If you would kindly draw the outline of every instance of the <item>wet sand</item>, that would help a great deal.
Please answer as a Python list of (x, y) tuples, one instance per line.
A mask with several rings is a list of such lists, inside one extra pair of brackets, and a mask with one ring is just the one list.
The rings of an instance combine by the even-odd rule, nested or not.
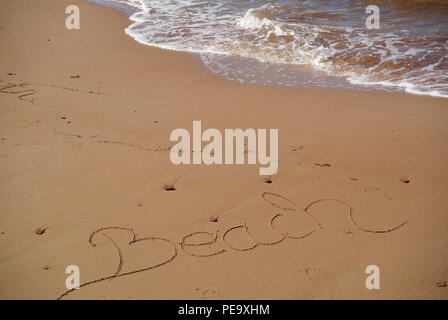
[[(81, 1), (42, 0), (38, 1), (6, 0), (0, 1), (0, 166), (0, 299), (427, 299), (448, 299), (448, 258), (448, 197), (448, 100), (414, 95), (244, 85), (216, 78), (205, 70), (196, 56), (141, 46), (122, 32), (130, 22), (119, 12)], [(269, 183), (258, 173), (259, 165), (171, 165), (169, 133), (176, 128), (191, 129), (193, 120), (201, 120), (204, 128), (274, 128), (279, 130), (279, 170)], [(65, 6), (76, 3), (81, 9), (81, 29), (73, 32), (65, 29)], [(65, 269), (69, 265), (80, 266), (82, 288), (67, 293)], [(366, 266), (377, 265), (381, 272), (381, 290), (366, 290)], [(176, 190), (166, 191), (165, 185), (171, 185)]]

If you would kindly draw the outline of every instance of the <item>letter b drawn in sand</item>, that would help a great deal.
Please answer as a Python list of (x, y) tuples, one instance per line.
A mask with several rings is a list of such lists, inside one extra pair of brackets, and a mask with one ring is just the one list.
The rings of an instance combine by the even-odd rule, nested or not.
[(74, 265), (70, 265), (66, 267), (65, 273), (70, 275), (67, 278), (65, 283), (68, 290), (79, 289), (80, 287), (80, 270), (78, 266)]
[(70, 5), (66, 7), (65, 13), (70, 15), (66, 18), (65, 25), (68, 30), (79, 30), (80, 28), (80, 10), (78, 6), (74, 5)]
[(376, 290), (380, 289), (380, 270), (378, 266), (374, 265), (370, 265), (366, 267), (365, 273), (370, 275), (366, 278), (365, 284), (367, 289), (372, 290), (372, 289), (376, 289)]

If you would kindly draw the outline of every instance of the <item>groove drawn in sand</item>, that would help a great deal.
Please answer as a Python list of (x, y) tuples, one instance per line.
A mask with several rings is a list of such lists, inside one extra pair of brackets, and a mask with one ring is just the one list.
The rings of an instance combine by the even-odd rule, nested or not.
[(226, 237), (229, 233), (235, 230), (242, 229), (245, 231), (247, 236), (247, 229), (245, 225), (246, 224), (232, 227), (223, 233), (223, 235), (222, 239), (225, 244), (232, 249), (236, 251), (249, 251), (254, 249), (260, 244), (251, 239), (253, 243), (251, 246), (243, 248), (238, 248), (232, 245), (227, 242)]
[(121, 145), (144, 151), (156, 151), (154, 152), (163, 151), (170, 151), (172, 147), (173, 146), (165, 146), (149, 147), (145, 145), (141, 144), (130, 143), (118, 141), (110, 140), (99, 140), (98, 143), (111, 144)]
[(314, 163), (315, 166), (324, 167), (331, 167), (331, 165), (327, 163)]
[[(183, 237), (181, 242), (179, 243), (182, 250), (187, 254), (191, 256), (198, 257), (210, 257), (218, 255), (225, 252), (227, 250), (223, 249), (219, 250), (215, 252), (208, 254), (197, 254), (190, 252), (186, 250), (186, 247), (196, 247), (209, 246), (216, 243), (218, 235), (218, 231), (214, 234), (210, 232), (201, 231), (197, 232), (191, 233)], [(209, 235), (212, 239), (212, 240), (208, 242), (196, 243), (189, 243), (185, 241), (190, 238), (191, 238), (196, 235)]]
[[(262, 196), (264, 200), (272, 205), (285, 211), (294, 211), (294, 212), (298, 209), (304, 212), (311, 218), (316, 221), (320, 228), (323, 229), (322, 225), (320, 224), (318, 220), (310, 215), (308, 211), (312, 206), (318, 203), (326, 201), (334, 202), (338, 202), (342, 204), (348, 208), (348, 213), (349, 219), (352, 225), (358, 229), (358, 230), (370, 233), (388, 233), (396, 230), (402, 227), (411, 220), (407, 220), (400, 224), (399, 225), (382, 230), (374, 230), (361, 227), (355, 222), (353, 215), (354, 209), (344, 201), (339, 199), (333, 198), (320, 199), (312, 202), (306, 206), (302, 210), (298, 205), (284, 197), (280, 195), (268, 192), (264, 192)], [(282, 200), (284, 200), (296, 208), (287, 207), (283, 207), (275, 202), (270, 201), (265, 198), (266, 195), (274, 196)], [(273, 219), (277, 218), (275, 216)]]
[(110, 140), (98, 140), (99, 135), (93, 135), (89, 137), (83, 137), (83, 135), (76, 133), (70, 133), (61, 131), (54, 129), (54, 133), (61, 136), (70, 137), (81, 139), (92, 140), (97, 143), (106, 144), (113, 144), (120, 145), (143, 151), (158, 152), (170, 151), (173, 146), (160, 146), (152, 147), (142, 144), (130, 143), (118, 141)]
[[(95, 90), (89, 89), (82, 89), (71, 87), (48, 83), (29, 82), (9, 83), (5, 84), (3, 79), (0, 79), (0, 83), (4, 83), (0, 87), (0, 92), (14, 94), (18, 94), (22, 93), (19, 97), (20, 100), (32, 102), (33, 101), (22, 99), (26, 96), (28, 96), (38, 93), (34, 88), (27, 89), (26, 86), (42, 86), (49, 87), (62, 90), (70, 91), (76, 93), (77, 93), (106, 96), (111, 96), (111, 94)], [(23, 88), (25, 90), (19, 90)]]
[[(297, 212), (297, 210), (301, 211), (306, 214), (305, 215), (316, 223), (321, 230), (323, 228), (319, 221), (308, 213), (307, 209), (311, 206), (309, 205), (303, 209), (297, 204), (290, 200), (278, 194), (273, 193), (269, 192), (264, 192), (261, 197), (268, 203), (275, 207), (280, 209), (286, 213), (291, 212)], [(273, 220), (277, 218), (277, 216), (281, 215), (283, 214), (277, 214), (279, 215), (273, 217), (271, 221), (271, 226), (273, 229)], [(277, 202), (268, 199), (272, 197), (277, 198)], [(281, 206), (280, 201), (284, 201), (287, 205), (282, 205)]]
[[(113, 246), (116, 248), (118, 255), (118, 260), (117, 270), (113, 274), (97, 279), (80, 284), (79, 289), (93, 284), (97, 284), (106, 280), (111, 280), (116, 278), (138, 273), (146, 271), (160, 267), (171, 262), (177, 255), (177, 248), (171, 241), (166, 239), (162, 237), (150, 237), (138, 238), (137, 234), (131, 228), (119, 227), (106, 227), (97, 230), (92, 233), (89, 238), (89, 244), (96, 248), (96, 245), (93, 240), (98, 233), (105, 235), (102, 231), (111, 230), (121, 230), (129, 232), (132, 234), (132, 240), (127, 244), (130, 246), (136, 243), (146, 241), (160, 241), (168, 243), (173, 247), (173, 251), (170, 257), (164, 261), (157, 264), (148, 266), (143, 268), (122, 273), (121, 274), (122, 268), (125, 263), (124, 256), (123, 258), (122, 250), (114, 240), (109, 236), (105, 238), (112, 242)], [(65, 292), (56, 299), (59, 300), (68, 295), (78, 289), (72, 289)]]
[(100, 233), (104, 236), (109, 239), (109, 240), (113, 245), (117, 251), (119, 261), (118, 265), (117, 270), (114, 275), (117, 276), (121, 271), (123, 264), (124, 261), (122, 252), (120, 248), (116, 242), (109, 236), (105, 233)]
[(63, 90), (69, 91), (77, 93), (99, 95), (110, 96), (110, 94), (104, 93), (99, 91), (91, 90), (86, 90), (75, 88), (63, 86), (52, 84), (48, 84), (28, 82), (20, 82), (16, 83), (6, 82), (2, 79), (0, 79), (0, 93), (11, 94), (17, 96), (19, 100), (31, 103), (32, 104), (36, 104), (36, 100), (33, 96), (37, 94), (37, 90), (29, 86), (44, 86), (53, 88)]
[(180, 179), (184, 178), (187, 174), (196, 169), (196, 167), (192, 166), (184, 171), (184, 172), (175, 178), (173, 179), (171, 179), (162, 186), (163, 190), (168, 191), (174, 191), (176, 190), (176, 186)]
[(7, 82), (6, 85), (2, 79), (0, 79), (0, 92), (3, 93), (7, 94), (16, 95), (17, 96), (19, 100), (33, 104), (35, 104), (35, 99), (33, 98), (26, 98), (24, 97), (29, 97), (36, 94), (38, 92), (32, 88), (26, 88), (30, 86), (30, 83), (13, 83)]
[[(265, 202), (284, 212), (274, 214), (269, 221), (269, 226), (272, 232), (278, 236), (278, 239), (270, 242), (259, 241), (250, 230), (245, 221), (241, 224), (227, 228), (219, 238), (219, 232), (198, 231), (182, 236), (180, 242), (175, 243), (163, 237), (144, 237), (140, 238), (131, 228), (117, 226), (101, 228), (92, 232), (87, 242), (93, 247), (97, 247), (95, 240), (98, 235), (101, 235), (110, 242), (116, 251), (116, 257), (117, 261), (115, 270), (112, 274), (90, 281), (81, 284), (80, 288), (100, 283), (106, 280), (112, 280), (120, 277), (152, 270), (170, 263), (178, 256), (178, 248), (187, 255), (200, 258), (208, 258), (223, 254), (228, 251), (247, 252), (254, 250), (260, 246), (273, 246), (278, 245), (286, 239), (299, 240), (310, 236), (321, 230), (324, 230), (324, 226), (307, 211), (318, 203), (325, 202), (337, 202), (343, 204), (348, 210), (347, 217), (351, 224), (358, 230), (362, 232), (381, 234), (393, 232), (402, 227), (410, 221), (408, 220), (396, 226), (387, 228), (383, 230), (373, 230), (365, 228), (357, 224), (353, 217), (353, 208), (345, 202), (339, 199), (320, 199), (312, 202), (302, 208), (296, 203), (281, 195), (269, 192), (264, 192), (261, 197)], [(145, 241), (158, 241), (170, 245), (169, 253), (168, 257), (157, 263), (144, 266), (138, 269), (123, 272), (123, 267), (127, 265), (124, 257), (123, 250), (133, 245)], [(309, 230), (299, 235), (293, 235), (287, 232), (283, 232), (275, 225), (280, 218), (285, 218), (295, 216), (301, 213), (306, 218), (310, 225)], [(131, 236), (131, 240), (124, 246), (106, 232), (109, 230), (118, 230), (126, 232)], [(232, 243), (229, 239), (235, 232), (240, 232), (249, 240), (249, 244), (238, 246)], [(60, 295), (57, 299), (61, 299), (77, 289), (71, 289)], [(204, 250), (208, 250), (208, 252), (194, 252), (199, 249)]]
[(81, 139), (82, 139), (82, 136), (79, 134), (72, 134), (61, 132), (55, 129), (54, 128), (54, 133), (58, 135), (60, 135), (68, 137), (75, 137)]
[(335, 199), (329, 198), (327, 199), (322, 199), (314, 201), (307, 205), (304, 209), (306, 211), (311, 207), (316, 204), (325, 201), (333, 201), (341, 203), (345, 205), (349, 210), (349, 217), (350, 221), (358, 230), (370, 233), (388, 233), (396, 230), (402, 227), (410, 221), (411, 220), (407, 220), (400, 224), (399, 225), (382, 230), (374, 230), (361, 227), (355, 222), (353, 215), (353, 208), (350, 206), (345, 202), (339, 199)]
[(110, 94), (99, 91), (87, 89), (88, 90), (76, 88), (64, 86), (53, 84), (35, 83), (35, 85), (41, 86), (45, 86), (57, 89), (69, 91), (77, 93), (88, 94), (106, 96), (111, 96)]
[[(263, 242), (259, 240), (257, 240), (249, 230), (246, 223), (244, 223), (244, 225), (245, 231), (248, 237), (258, 245), (269, 246), (275, 245), (280, 243), (287, 238), (284, 235), (280, 235), (282, 236), (279, 240), (271, 242)], [(276, 231), (273, 227), (272, 222), (273, 224), (273, 220), (278, 214), (271, 218), (270, 223), (271, 228), (275, 233)]]

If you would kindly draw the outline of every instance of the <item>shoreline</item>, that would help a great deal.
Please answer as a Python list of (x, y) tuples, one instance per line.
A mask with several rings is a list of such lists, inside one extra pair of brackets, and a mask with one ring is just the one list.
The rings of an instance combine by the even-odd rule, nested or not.
[(201, 63), (210, 73), (223, 79), (237, 82), (243, 84), (250, 84), (267, 86), (282, 87), (305, 88), (342, 90), (354, 90), (383, 93), (387, 92), (426, 96), (446, 99), (448, 96), (438, 91), (426, 92), (402, 79), (399, 83), (394, 84), (388, 80), (368, 80), (364, 77), (355, 73), (349, 74), (336, 74), (327, 68), (322, 69), (313, 63), (297, 64), (264, 62), (254, 57), (239, 55), (214, 54), (206, 50), (187, 49), (183, 50), (163, 43), (150, 45), (141, 39), (130, 28), (139, 23), (140, 19), (135, 20), (131, 19), (133, 13), (139, 12), (138, 6), (133, 6), (129, 4), (103, 0), (85, 0), (106, 8), (111, 8), (120, 12), (128, 18), (129, 24), (123, 31), (137, 42), (149, 47), (199, 56)]
[[(0, 221), (0, 298), (5, 299), (55, 299), (65, 293), (66, 266), (74, 264), (80, 266), (82, 283), (110, 277), (118, 271), (128, 275), (82, 288), (63, 298), (79, 299), (448, 299), (447, 289), (436, 284), (447, 280), (448, 174), (448, 107), (446, 99), (407, 94), (248, 85), (221, 79), (209, 73), (193, 55), (143, 46), (122, 32), (129, 20), (118, 11), (80, 0), (42, 0), (38, 2), (7, 0), (0, 2), (0, 36), (3, 44), (0, 50), (0, 130), (1, 146), (0, 197), (2, 201)], [(169, 159), (170, 132), (177, 128), (191, 128), (193, 120), (201, 120), (206, 128), (274, 128), (279, 130), (279, 171), (268, 184), (258, 173), (258, 165), (224, 166), (172, 165)], [(65, 6), (75, 4), (81, 8), (81, 30), (65, 30)], [(381, 290), (365, 289), (366, 267), (373, 264), (382, 268)], [(269, 245), (279, 240), (278, 234), (301, 235), (315, 229), (310, 236)], [(320, 221), (321, 229), (304, 223), (305, 211)], [(211, 241), (212, 247), (189, 246), (185, 251), (179, 244), (188, 240), (195, 244)], [(155, 243), (141, 241), (147, 237), (166, 239)], [(162, 188), (169, 183), (177, 190), (168, 192)], [(114, 243), (121, 248), (120, 261)], [(172, 243), (175, 247), (176, 259), (172, 259)], [(251, 239), (259, 243), (253, 249)]]

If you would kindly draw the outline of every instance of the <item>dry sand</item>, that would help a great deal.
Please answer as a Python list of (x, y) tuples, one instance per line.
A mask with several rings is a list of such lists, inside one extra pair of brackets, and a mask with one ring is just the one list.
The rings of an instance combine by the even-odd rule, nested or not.
[[(411, 95), (242, 85), (211, 76), (195, 56), (145, 47), (123, 33), (129, 22), (121, 13), (78, 0), (0, 0), (0, 166), (0, 299), (56, 299), (65, 293), (66, 266), (74, 264), (80, 266), (82, 288), (64, 295), (64, 299), (372, 299), (448, 299), (448, 287), (443, 286), (448, 279), (448, 100)], [(209, 128), (279, 128), (279, 168), (270, 185), (264, 182), (257, 165), (223, 166), (174, 166), (169, 159), (169, 133), (176, 128), (190, 128), (194, 119)], [(81, 31), (65, 30), (65, 6), (76, 3), (81, 9)], [(381, 270), (381, 290), (365, 289), (365, 267), (376, 264)], [(176, 191), (164, 191), (164, 184), (173, 184)], [(292, 237), (280, 241), (286, 233)]]

